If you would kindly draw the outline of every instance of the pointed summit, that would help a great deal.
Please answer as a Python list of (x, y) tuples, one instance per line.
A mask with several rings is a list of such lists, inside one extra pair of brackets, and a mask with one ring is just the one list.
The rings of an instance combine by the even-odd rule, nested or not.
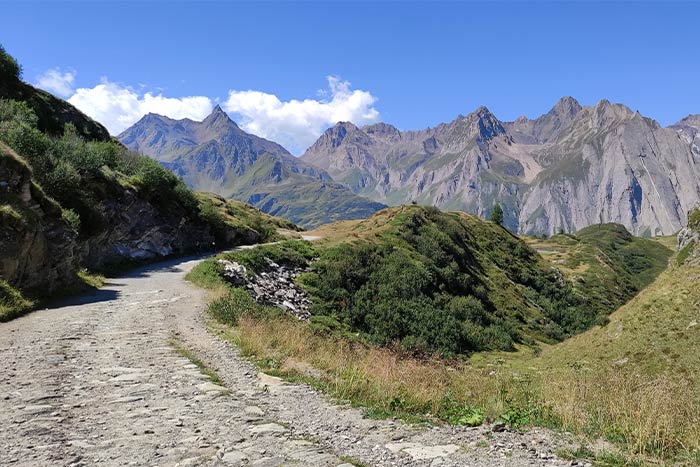
[(223, 123), (232, 124), (238, 128), (236, 124), (221, 107), (221, 106), (217, 104), (209, 115), (201, 122), (210, 127), (219, 124)]
[(332, 148), (338, 147), (348, 135), (360, 130), (352, 122), (338, 122), (332, 127), (325, 131), (317, 143), (321, 142), (326, 145), (328, 145)]
[(579, 102), (574, 98), (570, 96), (566, 96), (559, 99), (559, 100), (549, 112), (562, 116), (574, 117), (582, 108)]

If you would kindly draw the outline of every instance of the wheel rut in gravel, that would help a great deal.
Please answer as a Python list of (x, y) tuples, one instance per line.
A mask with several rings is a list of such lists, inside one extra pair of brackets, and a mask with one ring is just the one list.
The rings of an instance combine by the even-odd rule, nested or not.
[[(0, 325), (0, 431), (0, 466), (243, 466), (480, 466), (569, 465), (552, 453), (565, 440), (546, 430), (492, 433), (488, 428), (418, 427), (391, 420), (367, 420), (360, 410), (338, 404), (308, 386), (291, 384), (261, 373), (239, 354), (238, 349), (210, 332), (206, 322), (206, 293), (183, 280), (199, 259), (185, 258), (145, 267), (110, 281), (101, 289)], [(182, 353), (193, 355), (218, 376), (216, 383)]]

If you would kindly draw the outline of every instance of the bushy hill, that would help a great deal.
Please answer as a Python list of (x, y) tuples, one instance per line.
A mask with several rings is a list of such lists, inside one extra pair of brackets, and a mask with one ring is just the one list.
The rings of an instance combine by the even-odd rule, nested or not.
[(313, 314), (329, 317), (383, 345), (399, 342), (407, 349), (456, 354), (491, 349), (512, 349), (515, 343), (559, 339), (581, 329), (586, 311), (580, 308), (581, 300), (557, 270), (548, 266), (535, 251), (505, 229), (475, 216), (459, 213), (444, 213), (434, 208), (407, 206), (382, 211), (370, 218), (350, 226), (343, 234), (351, 243), (342, 242), (319, 248), (320, 257), (304, 280), (313, 297)]
[[(313, 247), (318, 258), (311, 263), (312, 270), (299, 279), (311, 296), (313, 321), (317, 326), (359, 334), (371, 342), (384, 346), (397, 345), (412, 352), (425, 353), (439, 352), (448, 355), (465, 354), (486, 350), (513, 350), (518, 343), (534, 345), (538, 342), (554, 342), (587, 329), (612, 310), (605, 306), (593, 306), (593, 301), (583, 294), (580, 287), (545, 260), (522, 240), (501, 226), (464, 213), (444, 213), (432, 207), (405, 206), (382, 210), (366, 220), (342, 222), (325, 226), (309, 234), (325, 237)], [(654, 275), (657, 271), (649, 271), (658, 264), (641, 253), (635, 273)], [(618, 257), (611, 263), (617, 268), (628, 267)], [(608, 244), (611, 254), (625, 255)], [(602, 286), (617, 286), (606, 282)]]

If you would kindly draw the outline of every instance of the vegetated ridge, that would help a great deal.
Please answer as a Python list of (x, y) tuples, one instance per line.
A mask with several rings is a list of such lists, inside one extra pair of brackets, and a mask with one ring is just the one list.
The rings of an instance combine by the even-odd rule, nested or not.
[[(308, 292), (311, 299), (311, 324), (346, 333), (358, 333), (371, 342), (381, 345), (397, 345), (412, 352), (456, 355), (488, 350), (511, 350), (518, 344), (534, 345), (538, 342), (554, 342), (580, 332), (605, 319), (616, 307), (628, 300), (663, 269), (671, 252), (652, 240), (635, 239), (620, 226), (603, 226), (598, 233), (583, 231), (580, 238), (566, 237), (589, 246), (576, 253), (580, 260), (598, 268), (583, 277), (567, 276), (543, 258), (525, 242), (497, 224), (463, 213), (444, 213), (434, 208), (405, 206), (382, 210), (366, 220), (341, 222), (310, 232), (326, 237), (314, 246), (315, 253), (275, 255), (270, 259), (279, 264), (292, 261), (294, 268), (318, 255), (311, 265), (311, 272), (300, 275), (299, 282)], [(255, 268), (266, 268), (265, 262), (247, 263)], [(600, 294), (607, 300), (597, 303)], [(612, 298), (601, 291), (607, 288)]]

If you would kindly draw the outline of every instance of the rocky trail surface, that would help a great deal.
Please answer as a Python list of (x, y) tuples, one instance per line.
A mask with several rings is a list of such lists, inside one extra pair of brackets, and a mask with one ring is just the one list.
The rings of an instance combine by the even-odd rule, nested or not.
[[(488, 428), (418, 427), (395, 421), (380, 421), (364, 418), (360, 410), (338, 405), (307, 386), (289, 384), (258, 372), (254, 366), (240, 356), (236, 347), (208, 332), (205, 313), (206, 295), (183, 279), (186, 273), (197, 263), (197, 259), (182, 259), (143, 268), (119, 279), (111, 279), (103, 289), (0, 325), (0, 466), (239, 466), (477, 466), (570, 465), (552, 453), (561, 441), (549, 431), (493, 432)], [(217, 385), (174, 347), (185, 348), (218, 374), (221, 380)]]

